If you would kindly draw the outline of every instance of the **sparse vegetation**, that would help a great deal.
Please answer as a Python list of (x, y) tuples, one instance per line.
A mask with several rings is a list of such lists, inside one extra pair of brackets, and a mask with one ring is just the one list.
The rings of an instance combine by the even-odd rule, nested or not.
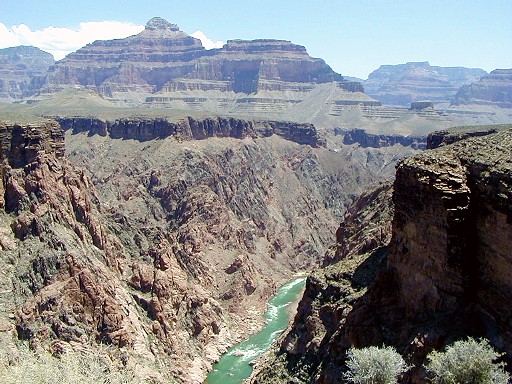
[(380, 348), (373, 346), (360, 349), (351, 348), (347, 353), (348, 357), (347, 362), (348, 371), (344, 375), (349, 382), (357, 384), (392, 384), (397, 383), (398, 377), (409, 369), (402, 357), (393, 347), (386, 347)]
[(50, 353), (41, 351), (33, 352), (21, 348), (19, 357), (9, 365), (0, 365), (0, 376), (2, 384), (139, 384), (144, 382), (136, 377), (133, 370), (120, 366), (115, 366), (109, 358), (97, 351), (88, 353), (72, 352), (64, 353), (58, 357), (54, 357)]
[(426, 367), (431, 376), (433, 384), (508, 384), (510, 376), (504, 369), (505, 363), (495, 361), (503, 355), (494, 350), (487, 340), (484, 339), (476, 340), (471, 337), (466, 340), (456, 342), (447, 348), (445, 352), (434, 351), (428, 355), (429, 362)]

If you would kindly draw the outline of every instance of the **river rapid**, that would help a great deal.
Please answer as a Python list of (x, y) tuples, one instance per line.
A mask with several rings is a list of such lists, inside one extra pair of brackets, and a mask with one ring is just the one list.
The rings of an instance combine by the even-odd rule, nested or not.
[(289, 282), (282, 286), (274, 297), (269, 301), (265, 317), (266, 323), (263, 329), (249, 337), (250, 338), (236, 345), (227, 351), (213, 368), (206, 379), (205, 384), (241, 384), (251, 375), (252, 371), (251, 361), (263, 354), (270, 348), (272, 344), (286, 328), (289, 323), (291, 314), (289, 308), (298, 298), (299, 294), (301, 294), (305, 285), (306, 277), (300, 277)]

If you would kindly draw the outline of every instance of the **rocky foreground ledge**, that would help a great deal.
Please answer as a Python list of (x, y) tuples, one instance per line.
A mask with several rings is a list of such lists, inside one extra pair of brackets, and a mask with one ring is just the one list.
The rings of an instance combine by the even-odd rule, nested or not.
[[(401, 382), (407, 383), (427, 383), (423, 366), (427, 353), (467, 336), (486, 337), (497, 350), (505, 352), (508, 362), (512, 360), (512, 268), (512, 129), (478, 137), (462, 138), (451, 144), (403, 160), (398, 164), (392, 201), (394, 206), (393, 219), (384, 220), (383, 216), (368, 213), (368, 207), (376, 208), (380, 212), (390, 212), (381, 205), (387, 200), (377, 197), (390, 192), (385, 188), (361, 198), (347, 211), (348, 215), (338, 231), (338, 243), (327, 259), (334, 263), (310, 276), (293, 326), (276, 353), (263, 363), (258, 374), (252, 379), (253, 383), (302, 382), (341, 383), (347, 348), (386, 345), (395, 347), (414, 367)], [(366, 247), (362, 256), (353, 240), (360, 238), (367, 232), (375, 239), (373, 250)]]

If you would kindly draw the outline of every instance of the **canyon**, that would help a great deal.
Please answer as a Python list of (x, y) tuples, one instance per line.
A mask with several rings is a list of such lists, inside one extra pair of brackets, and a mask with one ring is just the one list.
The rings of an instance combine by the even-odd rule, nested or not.
[(57, 351), (94, 349), (98, 342), (118, 347), (111, 358), (137, 370), (146, 380), (201, 382), (212, 365), (228, 347), (259, 328), (267, 299), (294, 273), (321, 265), (325, 248), (349, 200), (375, 181), (390, 177), (398, 157), (415, 151), (409, 147), (368, 148), (349, 146), (338, 152), (327, 149), (312, 125), (215, 118), (196, 120), (190, 117), (174, 122), (155, 120), (117, 120), (112, 122), (88, 118), (62, 118), (58, 121), (32, 117), (31, 124), (3, 123), (0, 130), (2, 154), (1, 235), (3, 282), (1, 343), (7, 350), (16, 351), (16, 339), (25, 340), (33, 347)]
[[(489, 75), (497, 96), (483, 103), (462, 102), (463, 87), (476, 87), (480, 78), (489, 76), (485, 71), (475, 68), (431, 66), (428, 62), (412, 62), (396, 65), (384, 65), (370, 74), (368, 80), (356, 81), (337, 73), (322, 59), (311, 57), (303, 46), (285, 40), (267, 39), (243, 40), (230, 40), (221, 48), (206, 50), (198, 39), (188, 35), (177, 26), (159, 17), (147, 21), (145, 29), (141, 33), (127, 38), (92, 42), (55, 63), (52, 56), (32, 47), (16, 47), (0, 50), (0, 70), (3, 82), (0, 99), (8, 102), (37, 103), (63, 91), (79, 88), (94, 92), (119, 107), (151, 109), (183, 110), (238, 117), (249, 117), (314, 124), (319, 129), (365, 129), (374, 132), (381, 127), (408, 136), (413, 129), (415, 136), (425, 136), (436, 129), (469, 124), (507, 123), (511, 118), (507, 102), (501, 93), (509, 87), (505, 70), (498, 70), (499, 75)], [(410, 105), (429, 99), (433, 108), (418, 109)]]
[[(32, 47), (0, 49), (0, 120), (0, 349), (9, 352), (11, 364), (22, 348), (53, 353), (102, 351), (114, 365), (136, 371), (139, 379), (148, 382), (202, 383), (210, 369), (229, 348), (260, 329), (268, 300), (297, 273), (308, 273), (305, 292), (292, 325), (270, 353), (258, 360), (251, 382), (340, 382), (346, 349), (352, 346), (393, 345), (418, 367), (429, 351), (465, 335), (485, 336), (511, 360), (511, 315), (504, 303), (511, 302), (511, 130), (512, 112), (510, 105), (510, 70), (500, 68), (488, 74), (480, 69), (436, 67), (424, 62), (382, 66), (361, 83), (338, 74), (322, 59), (311, 57), (303, 46), (277, 39), (230, 40), (221, 48), (208, 50), (177, 26), (159, 17), (149, 20), (143, 32), (128, 38), (93, 42), (55, 62), (52, 56)], [(404, 382), (423, 383), (426, 374), (419, 367), (405, 375)]]

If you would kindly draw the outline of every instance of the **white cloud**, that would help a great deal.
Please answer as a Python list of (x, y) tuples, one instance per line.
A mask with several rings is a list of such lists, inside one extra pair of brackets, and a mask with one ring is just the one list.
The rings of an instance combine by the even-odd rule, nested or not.
[(205, 49), (210, 50), (208, 49), (220, 48), (224, 45), (224, 41), (214, 41), (207, 37), (201, 30), (197, 30), (197, 31), (191, 34), (191, 36), (196, 38), (200, 40)]
[[(137, 25), (114, 21), (103, 21), (99, 22), (84, 22), (80, 23), (78, 30), (67, 28), (50, 26), (40, 30), (32, 30), (26, 24), (15, 25), (10, 28), (0, 22), (0, 48), (11, 47), (21, 45), (29, 45), (37, 47), (52, 54), (56, 60), (60, 60), (70, 53), (96, 40), (108, 40), (112, 39), (123, 38), (140, 33), (144, 29), (144, 25)], [(225, 43), (221, 41), (215, 41), (207, 37), (200, 29), (190, 35), (200, 40), (206, 49), (221, 48)]]
[(107, 40), (127, 37), (139, 33), (144, 29), (144, 25), (137, 25), (113, 21), (104, 21), (100, 22), (81, 22), (78, 30), (58, 27), (48, 27), (41, 30), (32, 31), (27, 25), (23, 24), (13, 26), (9, 28), (0, 22), (0, 48), (4, 48), (21, 45), (31, 45), (39, 48), (54, 55), (56, 60), (60, 60), (66, 55), (96, 40)]

